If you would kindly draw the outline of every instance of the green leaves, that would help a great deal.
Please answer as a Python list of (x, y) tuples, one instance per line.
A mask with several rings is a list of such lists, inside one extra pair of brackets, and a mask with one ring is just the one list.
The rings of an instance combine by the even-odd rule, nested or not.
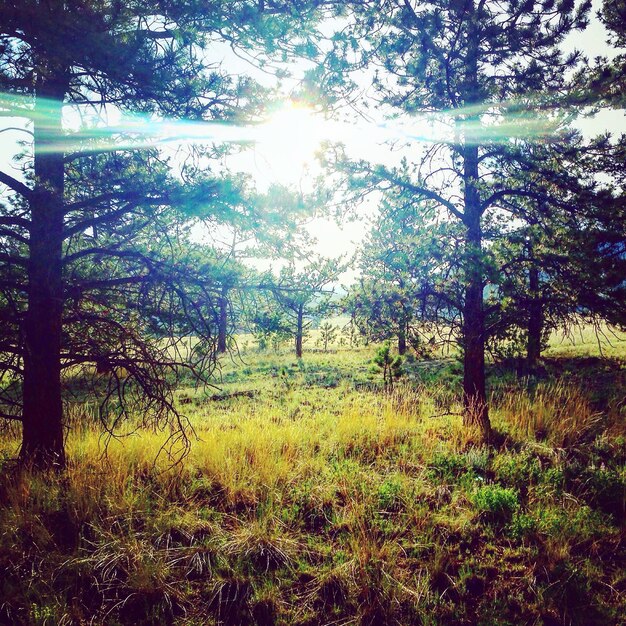
[(392, 387), (395, 380), (401, 377), (403, 373), (402, 366), (402, 356), (392, 354), (389, 342), (385, 342), (377, 351), (373, 359), (374, 364), (378, 366), (382, 370), (384, 383), (385, 387)]

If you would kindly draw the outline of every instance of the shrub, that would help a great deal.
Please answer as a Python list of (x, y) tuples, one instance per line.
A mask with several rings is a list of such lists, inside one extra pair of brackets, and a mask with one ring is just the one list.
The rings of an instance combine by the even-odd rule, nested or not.
[(531, 484), (536, 484), (540, 479), (542, 471), (541, 463), (538, 457), (529, 450), (523, 450), (520, 454), (508, 453), (503, 453), (495, 457), (493, 465), (493, 469), (498, 480), (509, 486), (519, 489), (526, 487)]
[(471, 497), (472, 502), (477, 509), (488, 521), (495, 522), (509, 522), (519, 506), (517, 491), (497, 485), (485, 485), (477, 490)]
[(402, 490), (403, 486), (401, 481), (397, 476), (386, 478), (386, 480), (378, 487), (378, 506), (380, 510), (389, 511), (397, 510), (401, 505)]
[(514, 539), (519, 540), (534, 536), (538, 530), (539, 526), (538, 520), (531, 515), (517, 512), (513, 516), (509, 528), (511, 535)]
[(451, 452), (444, 451), (435, 453), (432, 458), (429, 467), (429, 473), (431, 477), (436, 480), (455, 481), (467, 470), (461, 456)]
[(471, 449), (462, 454), (457, 454), (451, 451), (441, 451), (434, 454), (429, 467), (429, 472), (433, 478), (454, 482), (467, 475), (472, 479), (487, 473), (489, 462), (489, 453), (487, 449)]
[(394, 380), (399, 378), (403, 374), (402, 367), (402, 358), (399, 354), (394, 357), (391, 353), (391, 349), (390, 345), (387, 341), (384, 345), (379, 348), (373, 360), (374, 363), (382, 370), (385, 387), (392, 387)]

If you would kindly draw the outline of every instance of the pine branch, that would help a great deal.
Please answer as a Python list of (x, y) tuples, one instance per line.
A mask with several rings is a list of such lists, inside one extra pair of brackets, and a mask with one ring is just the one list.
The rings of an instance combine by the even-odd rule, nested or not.
[(33, 196), (35, 192), (26, 185), (15, 178), (4, 172), (0, 170), (0, 183), (2, 183), (17, 193), (25, 198), (30, 200)]

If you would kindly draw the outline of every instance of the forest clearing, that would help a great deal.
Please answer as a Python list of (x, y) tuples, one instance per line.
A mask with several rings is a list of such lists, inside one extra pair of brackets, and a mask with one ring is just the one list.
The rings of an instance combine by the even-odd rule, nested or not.
[(68, 439), (69, 469), (56, 479), (6, 471), (20, 443), (6, 434), (0, 443), (3, 460), (0, 515), (1, 621), (8, 624), (302, 624), (618, 624), (626, 609), (626, 555), (623, 547), (626, 451), (624, 336), (614, 339), (613, 357), (600, 358), (591, 332), (583, 345), (553, 337), (542, 376), (534, 381), (517, 380), (513, 371), (499, 370), (492, 378), (492, 420), (497, 439), (493, 447), (477, 446), (462, 422), (458, 383), (462, 371), (456, 357), (404, 363), (406, 373), (388, 390), (382, 389), (382, 374), (372, 362), (376, 347), (331, 347), (332, 353), (318, 350), (297, 361), (286, 347), (258, 352), (254, 346), (223, 368), (221, 391), (181, 389), (178, 396), (196, 431), (188, 454), (178, 460), (158, 453), (168, 434), (142, 431), (106, 442), (88, 401), (74, 403), (69, 412), (76, 425)]
[(626, 626), (626, 0), (0, 0), (0, 626)]

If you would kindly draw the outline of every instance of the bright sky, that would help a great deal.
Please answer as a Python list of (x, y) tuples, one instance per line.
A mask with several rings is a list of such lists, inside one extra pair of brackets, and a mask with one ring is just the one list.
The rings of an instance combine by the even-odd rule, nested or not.
[[(224, 142), (246, 139), (254, 142), (250, 150), (225, 158), (225, 165), (236, 171), (246, 171), (253, 176), (259, 188), (263, 189), (273, 182), (288, 184), (309, 192), (314, 176), (319, 172), (315, 160), (315, 154), (324, 140), (344, 142), (351, 156), (387, 163), (398, 158), (389, 146), (389, 140), (400, 140), (407, 144), (409, 152), (415, 146), (428, 142), (434, 130), (420, 118), (409, 118), (392, 122), (367, 122), (355, 114), (353, 123), (326, 120), (322, 114), (293, 103), (288, 98), (290, 89), (294, 89), (306, 66), (299, 63), (291, 67), (293, 78), (283, 82), (282, 88), (286, 96), (284, 104), (271, 113), (264, 124), (255, 127), (241, 128), (226, 127), (218, 124), (188, 123), (167, 120), (157, 125), (149, 120), (139, 118), (123, 119), (116, 115), (110, 115), (109, 124), (126, 129), (130, 126), (145, 135), (147, 145), (159, 140), (173, 147), (179, 144), (181, 136), (192, 142)], [(368, 228), (367, 219), (351, 222), (341, 229), (333, 220), (320, 217), (310, 222), (310, 231), (318, 240), (317, 252), (326, 256), (335, 256), (353, 251), (356, 243), (362, 240)], [(19, 168), (11, 159), (18, 149), (17, 141), (30, 139), (28, 135), (18, 130), (2, 130), (11, 127), (18, 129), (24, 125), (20, 119), (4, 118), (0, 130), (0, 168), (15, 176), (19, 176)], [(565, 45), (566, 49), (581, 48), (590, 58), (609, 55), (606, 31), (595, 17), (586, 32), (572, 35)], [(615, 133), (626, 132), (626, 116), (624, 111), (604, 111), (594, 119), (582, 119), (577, 124), (585, 134), (592, 135), (609, 130)], [(210, 52), (224, 55), (224, 65), (231, 72), (253, 73), (254, 77), (271, 86), (272, 78), (232, 55), (227, 47), (216, 46)], [(73, 126), (76, 121), (69, 118), (68, 122)]]

